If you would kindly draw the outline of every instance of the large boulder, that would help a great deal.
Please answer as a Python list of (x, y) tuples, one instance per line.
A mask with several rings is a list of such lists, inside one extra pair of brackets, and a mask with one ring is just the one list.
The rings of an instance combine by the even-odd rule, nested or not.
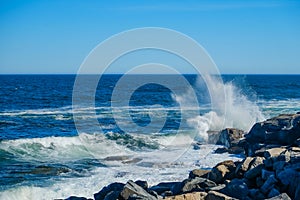
[(171, 190), (174, 195), (191, 192), (196, 192), (196, 191), (200, 192), (203, 191), (207, 191), (209, 188), (217, 186), (215, 185), (217, 184), (208, 179), (199, 177), (195, 177), (194, 179), (187, 179), (182, 182), (179, 183), (173, 186)]
[(233, 179), (232, 181), (227, 184), (225, 188), (221, 190), (221, 192), (229, 196), (239, 199), (243, 199), (247, 196), (249, 192), (247, 184), (241, 179)]
[(94, 199), (97, 200), (101, 200), (105, 199), (108, 194), (112, 195), (110, 194), (113, 192), (115, 192), (120, 193), (124, 186), (124, 184), (123, 183), (119, 183), (115, 182), (117, 183), (113, 183), (103, 188), (99, 192), (94, 194)]
[(210, 170), (199, 169), (196, 169), (192, 170), (189, 174), (189, 178), (193, 179), (194, 178), (196, 177), (207, 178), (207, 176), (210, 171)]
[(163, 199), (168, 200), (205, 200), (205, 198), (207, 194), (208, 193), (202, 192), (193, 192), (191, 193), (184, 194), (173, 196), (166, 197)]
[(251, 129), (249, 133), (245, 136), (247, 141), (250, 143), (261, 143), (270, 144), (289, 145), (293, 144), (299, 137), (300, 139), (300, 114), (283, 114), (276, 117), (267, 120), (263, 122), (256, 123)]
[(234, 146), (237, 146), (240, 140), (240, 139), (244, 137), (244, 131), (242, 130), (237, 129), (233, 128), (226, 128), (220, 132), (219, 138), (217, 142), (218, 145), (223, 145), (228, 148), (230, 148)]
[(222, 193), (215, 191), (210, 191), (205, 198), (205, 200), (233, 200), (236, 198), (233, 198)]
[(120, 194), (120, 195), (124, 200), (133, 199), (140, 199), (157, 200), (157, 198), (150, 194), (146, 191), (140, 186), (138, 185), (134, 182), (130, 180), (130, 181), (127, 182)]
[(217, 164), (216, 166), (212, 168), (211, 172), (208, 174), (208, 178), (214, 182), (218, 184), (220, 183), (224, 183), (225, 180), (229, 179), (233, 179), (235, 176), (236, 165), (235, 164), (232, 160), (228, 160)]

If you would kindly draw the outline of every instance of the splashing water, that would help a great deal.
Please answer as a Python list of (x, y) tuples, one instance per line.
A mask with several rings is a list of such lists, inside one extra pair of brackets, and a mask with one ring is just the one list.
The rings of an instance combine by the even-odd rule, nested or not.
[[(223, 81), (211, 76), (206, 78), (206, 85), (201, 77), (198, 77), (195, 86), (196, 90), (200, 90), (203, 91), (203, 87), (209, 86), (209, 95), (213, 104), (211, 110), (205, 113), (194, 118), (190, 118), (187, 123), (198, 132), (198, 138), (194, 139), (202, 141), (207, 141), (208, 137), (208, 131), (217, 131), (221, 130), (225, 128), (237, 128), (241, 129), (245, 131), (249, 131), (256, 122), (265, 120), (265, 117), (260, 110), (258, 106), (254, 101), (252, 101), (232, 82), (223, 83)], [(189, 100), (188, 96), (191, 91), (187, 91), (183, 96), (177, 97), (176, 96), (175, 101), (181, 104), (183, 100), (185, 103)]]

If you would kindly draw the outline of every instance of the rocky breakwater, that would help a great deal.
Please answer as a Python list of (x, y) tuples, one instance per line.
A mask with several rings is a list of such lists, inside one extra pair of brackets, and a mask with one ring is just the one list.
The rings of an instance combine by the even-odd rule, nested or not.
[[(219, 144), (223, 144), (227, 152), (238, 149), (236, 153), (241, 153), (241, 147), (244, 151), (245, 157), (242, 161), (235, 162), (228, 160), (219, 163), (210, 170), (196, 169), (191, 171), (188, 178), (180, 182), (162, 182), (157, 185), (149, 187), (146, 181), (128, 181), (126, 184), (122, 183), (113, 183), (105, 187), (93, 196), (95, 200), (130, 200), (145, 199), (154, 200), (158, 199), (177, 200), (218, 200), (241, 199), (268, 199), (277, 200), (300, 199), (300, 117), (300, 113), (295, 114), (290, 114), (280, 115), (271, 119), (255, 124), (247, 135), (244, 137), (243, 133), (236, 129), (226, 129), (220, 132), (215, 138)], [(70, 197), (67, 199), (87, 199), (83, 197)]]

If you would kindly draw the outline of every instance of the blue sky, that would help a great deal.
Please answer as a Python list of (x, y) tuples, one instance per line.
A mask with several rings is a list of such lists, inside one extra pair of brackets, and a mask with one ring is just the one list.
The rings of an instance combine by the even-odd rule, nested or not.
[[(291, 74), (300, 74), (300, 3), (296, 1), (181, 1), (118, 1), (66, 0), (44, 0), (32, 1), (0, 0), (0, 73), (76, 73), (84, 59), (93, 48), (102, 41), (116, 33), (130, 29), (142, 27), (162, 27), (177, 30), (193, 38), (207, 50), (217, 65), (221, 73), (260, 74), (278, 73)], [(185, 72), (190, 73), (189, 68)], [(116, 67), (115, 72), (119, 72)]]

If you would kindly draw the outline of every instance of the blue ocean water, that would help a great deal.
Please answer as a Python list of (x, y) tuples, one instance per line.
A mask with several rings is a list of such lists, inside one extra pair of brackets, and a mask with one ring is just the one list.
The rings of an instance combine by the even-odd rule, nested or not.
[[(95, 96), (95, 110), (97, 118), (104, 134), (95, 132), (92, 125), (87, 124), (84, 133), (80, 133), (80, 139), (78, 139), (79, 134), (74, 123), (73, 114), (81, 117), (83, 121), (92, 116), (93, 110), (88, 104), (72, 108), (72, 93), (76, 75), (0, 75), (0, 190), (5, 192), (12, 188), (18, 188), (26, 186), (46, 188), (51, 187), (58, 182), (63, 182), (67, 179), (87, 177), (97, 174), (94, 170), (111, 167), (104, 158), (111, 155), (120, 155), (115, 153), (110, 154), (112, 148), (117, 148), (122, 152), (130, 151), (130, 155), (136, 152), (148, 152), (161, 149), (165, 144), (162, 137), (175, 135), (182, 123), (181, 131), (185, 134), (196, 131), (202, 137), (208, 129), (218, 130), (218, 121), (207, 122), (213, 115), (210, 111), (210, 97), (207, 89), (196, 75), (185, 75), (186, 80), (192, 85), (200, 103), (199, 119), (191, 119), (183, 122), (179, 103), (169, 89), (157, 84), (147, 84), (137, 89), (131, 97), (128, 107), (120, 107), (116, 117), (111, 112), (111, 95), (117, 82), (122, 75), (103, 75), (99, 83)], [(246, 129), (255, 122), (282, 113), (294, 113), (300, 111), (300, 75), (222, 75), (224, 89), (228, 98), (229, 118), (227, 126), (231, 126)], [(123, 113), (129, 110), (132, 119), (137, 125), (144, 127), (151, 123), (150, 112), (160, 118), (165, 117), (162, 112), (166, 114), (166, 122), (158, 134), (138, 136), (126, 133), (116, 124), (116, 120), (122, 121)], [(181, 92), (183, 99), (188, 99), (187, 88), (174, 82), (175, 87)], [(132, 84), (138, 79), (144, 79), (143, 75), (132, 75)], [(172, 75), (160, 75), (161, 79), (173, 79)], [(147, 162), (137, 162), (137, 167), (145, 167)], [(93, 151), (97, 152), (101, 159), (95, 158)], [(61, 197), (65, 193), (59, 193), (57, 197)], [(116, 178), (124, 176), (117, 173)], [(123, 89), (130, 87), (130, 83)], [(141, 155), (138, 159), (145, 159)]]

